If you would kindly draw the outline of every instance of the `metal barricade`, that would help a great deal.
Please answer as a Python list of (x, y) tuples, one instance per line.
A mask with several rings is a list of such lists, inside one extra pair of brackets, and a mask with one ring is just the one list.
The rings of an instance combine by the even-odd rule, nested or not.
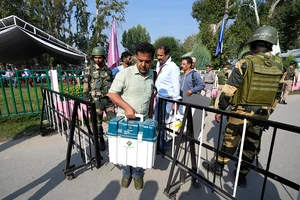
[[(170, 173), (164, 193), (171, 199), (176, 199), (176, 194), (180, 189), (181, 186), (190, 181), (192, 181), (192, 186), (195, 188), (199, 188), (201, 183), (208, 187), (208, 188), (227, 199), (236, 199), (237, 184), (241, 163), (257, 173), (263, 175), (263, 183), (261, 187), (261, 194), (260, 199), (264, 199), (266, 190), (266, 184), (268, 179), (272, 179), (297, 191), (300, 191), (300, 185), (282, 176), (271, 171), (270, 169), (274, 148), (274, 144), (277, 133), (279, 129), (293, 133), (300, 134), (300, 127), (272, 121), (270, 120), (260, 120), (256, 118), (218, 110), (212, 108), (183, 102), (179, 102), (164, 98), (160, 98), (159, 103), (159, 110), (165, 107), (166, 102), (171, 102), (186, 107), (183, 118), (181, 127), (179, 131), (176, 131), (177, 139), (175, 145), (175, 151), (174, 156), (169, 154), (160, 147), (161, 140), (158, 140), (157, 151), (172, 162)], [(259, 125), (268, 126), (273, 129), (272, 137), (269, 150), (265, 170), (261, 167), (256, 166), (251, 163), (242, 160), (243, 142), (245, 137), (247, 120)], [(216, 177), (215, 172), (211, 181), (199, 173), (201, 160), (201, 148), (214, 152), (217, 158), (220, 152), (224, 153), (230, 160), (237, 162), (237, 171), (232, 194), (216, 184)], [(232, 117), (244, 120), (243, 131), (238, 158), (220, 150), (220, 140), (222, 136), (222, 125), (224, 116)], [(216, 148), (202, 142), (204, 131), (204, 121), (206, 112), (221, 114), (222, 116), (218, 132), (218, 140)], [(200, 133), (197, 139), (194, 138), (192, 108), (202, 110), (202, 121), (200, 123), (201, 128)], [(159, 133), (165, 135), (165, 131), (174, 131), (166, 127), (165, 112), (159, 112), (158, 119), (158, 125)], [(180, 172), (179, 180), (177, 180), (174, 174), (176, 166)], [(188, 154), (190, 154), (191, 163), (189, 167), (186, 162)], [(184, 151), (183, 158), (179, 154), (180, 149)], [(196, 145), (198, 145), (198, 152), (196, 152)], [(256, 193), (260, 191), (252, 191)], [(181, 158), (184, 161), (180, 161)]]
[[(66, 141), (68, 142), (66, 158), (66, 166), (64, 172), (65, 176), (70, 180), (74, 178), (74, 172), (79, 169), (88, 165), (93, 169), (93, 167), (99, 168), (101, 165), (101, 159), (99, 137), (97, 127), (96, 108), (94, 103), (67, 94), (61, 93), (45, 88), (41, 88), (43, 97), (40, 127), (41, 135), (44, 135), (45, 131), (43, 124), (44, 118), (50, 124), (51, 128), (57, 129), (60, 134), (65, 137)], [(71, 165), (72, 151), (74, 147), (81, 156), (82, 163), (77, 166)]]

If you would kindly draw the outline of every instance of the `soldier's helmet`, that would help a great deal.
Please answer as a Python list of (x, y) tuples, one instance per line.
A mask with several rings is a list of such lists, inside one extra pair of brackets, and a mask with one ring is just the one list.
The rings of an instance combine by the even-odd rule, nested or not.
[(104, 48), (100, 47), (97, 47), (93, 48), (92, 52), (92, 56), (105, 56), (105, 53)]
[(263, 26), (261, 27), (256, 29), (253, 34), (249, 39), (247, 42), (247, 44), (251, 43), (255, 41), (265, 41), (270, 43), (274, 45), (278, 44), (277, 43), (277, 38), (278, 36), (276, 28), (275, 28), (271, 26)]

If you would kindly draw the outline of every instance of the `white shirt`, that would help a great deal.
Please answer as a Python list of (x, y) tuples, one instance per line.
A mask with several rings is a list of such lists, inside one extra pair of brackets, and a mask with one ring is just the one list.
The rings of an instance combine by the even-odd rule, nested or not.
[(171, 57), (169, 57), (169, 58), (163, 66), (159, 74), (160, 64), (161, 63), (157, 62), (156, 71), (158, 74), (155, 84), (158, 93), (158, 97), (171, 98), (174, 100), (178, 100), (181, 99), (180, 92), (180, 85), (179, 80), (180, 70), (178, 66), (173, 62), (171, 61)]
[(30, 70), (26, 69), (25, 68), (24, 73), (26, 77), (31, 76), (31, 74)]
[(11, 77), (11, 71), (9, 69), (7, 72), (6, 70), (5, 77), (7, 78)]

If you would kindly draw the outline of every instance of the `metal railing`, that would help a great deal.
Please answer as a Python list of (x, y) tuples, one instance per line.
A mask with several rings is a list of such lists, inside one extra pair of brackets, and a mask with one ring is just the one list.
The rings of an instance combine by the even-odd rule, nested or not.
[[(172, 161), (172, 164), (166, 188), (165, 188), (164, 193), (170, 198), (174, 199), (181, 186), (191, 180), (194, 188), (198, 188), (200, 183), (205, 185), (218, 194), (228, 199), (236, 199), (237, 183), (239, 166), (242, 164), (264, 176), (260, 199), (264, 199), (266, 189), (267, 179), (272, 179), (297, 191), (300, 191), (300, 185), (278, 174), (276, 174), (270, 170), (271, 162), (275, 146), (274, 145), (275, 139), (279, 129), (292, 133), (300, 134), (300, 127), (290, 125), (269, 120), (260, 120), (256, 118), (223, 111), (203, 106), (181, 102), (178, 102), (168, 99), (161, 98), (159, 102), (159, 106), (160, 110), (164, 106), (166, 102), (171, 102), (186, 106), (181, 128), (178, 133), (176, 130), (177, 138), (174, 156), (170, 155), (160, 148), (160, 140), (158, 140), (158, 152), (163, 155), (168, 159)], [(245, 161), (241, 160), (241, 157), (236, 157), (228, 154), (222, 151), (228, 158), (236, 162), (237, 162), (237, 173), (233, 190), (233, 194), (228, 193), (227, 191), (216, 184), (216, 175), (213, 176), (213, 181), (211, 181), (199, 173), (200, 169), (201, 153), (201, 148), (204, 148), (215, 153), (217, 158), (221, 151), (220, 148), (220, 140), (222, 136), (222, 129), (223, 117), (232, 117), (244, 120), (244, 127), (246, 124), (247, 120), (259, 125), (266, 126), (273, 129), (272, 137), (268, 154), (266, 169), (254, 165)], [(221, 114), (223, 116), (220, 123), (217, 140), (218, 140), (216, 148), (202, 142), (204, 131), (204, 112), (209, 112)], [(198, 140), (194, 139), (192, 108), (202, 110), (203, 115), (202, 118), (200, 134)], [(159, 133), (163, 133), (165, 137), (165, 131), (174, 131), (166, 127), (165, 118), (165, 112), (159, 114)], [(175, 165), (180, 169), (180, 180), (176, 181), (176, 177), (174, 175)], [(188, 153), (190, 154), (191, 160), (191, 168), (185, 162)], [(183, 162), (180, 161), (179, 154), (179, 149), (183, 149), (184, 153), (183, 158)], [(239, 155), (242, 155), (243, 148), (242, 141)], [(198, 156), (196, 153), (196, 145), (198, 145)], [(181, 141), (185, 141), (183, 146)], [(245, 131), (243, 131), (243, 136), (245, 135)], [(276, 163), (272, 163), (272, 165), (276, 165)], [(251, 191), (255, 193), (259, 191)]]
[[(76, 169), (77, 170), (90, 164), (92, 170), (94, 165), (98, 169), (101, 165), (101, 159), (99, 137), (97, 127), (96, 108), (94, 103), (67, 94), (61, 93), (45, 88), (41, 88), (43, 96), (43, 103), (41, 115), (40, 129), (41, 135), (45, 135), (46, 130), (43, 126), (44, 121), (46, 120), (52, 129), (56, 130), (65, 138), (68, 143), (66, 157), (66, 166), (64, 172), (65, 176), (70, 180), (74, 178)], [(72, 150), (73, 148), (80, 154), (82, 161), (77, 167), (74, 163), (71, 166)]]
[[(49, 70), (45, 69), (46, 70), (30, 70), (30, 76), (23, 76), (27, 70), (20, 70), (8, 71), (0, 70), (0, 117), (19, 115), (28, 114), (40, 113), (41, 107), (42, 97), (40, 91), (40, 87), (47, 88), (51, 89), (51, 80), (49, 74)], [(75, 96), (82, 96), (83, 78), (83, 70), (58, 70), (59, 88), (60, 92), (66, 93)], [(6, 73), (10, 71), (10, 74)], [(8, 76), (4, 75), (7, 74)]]

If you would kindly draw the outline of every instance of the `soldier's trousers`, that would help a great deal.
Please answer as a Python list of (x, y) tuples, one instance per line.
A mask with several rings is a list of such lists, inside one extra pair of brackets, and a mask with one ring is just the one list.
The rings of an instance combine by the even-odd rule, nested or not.
[(225, 85), (218, 85), (218, 91), (217, 96), (215, 100), (214, 108), (217, 109), (219, 108), (218, 103), (219, 105), (219, 99), (222, 92), (222, 90), (224, 86)]
[[(226, 127), (224, 135), (223, 143), (221, 149), (223, 151), (231, 155), (233, 155), (236, 151), (242, 136), (243, 126), (244, 120), (240, 119), (229, 117)], [(262, 131), (263, 131), (264, 127), (254, 124), (251, 122), (247, 121), (247, 126), (245, 136), (244, 146), (242, 154), (242, 160), (251, 163), (254, 161), (258, 148), (260, 144)], [(230, 160), (224, 153), (220, 151), (217, 161), (223, 164), (227, 164)], [(249, 174), (250, 169), (246, 166), (242, 164), (239, 172), (245, 175)], [(268, 119), (267, 115), (263, 116), (258, 116), (259, 118), (264, 119)], [(253, 115), (255, 113), (251, 112), (253, 113), (249, 115)]]
[(286, 100), (287, 97), (292, 88), (293, 82), (292, 80), (285, 80), (283, 84), (283, 91), (282, 100)]
[(97, 120), (97, 126), (99, 135), (102, 136), (104, 135), (102, 124), (103, 120), (103, 113), (105, 112), (108, 119), (109, 120), (115, 117), (115, 109), (113, 104), (106, 106), (100, 105), (102, 104), (98, 101), (95, 101), (96, 108)]

